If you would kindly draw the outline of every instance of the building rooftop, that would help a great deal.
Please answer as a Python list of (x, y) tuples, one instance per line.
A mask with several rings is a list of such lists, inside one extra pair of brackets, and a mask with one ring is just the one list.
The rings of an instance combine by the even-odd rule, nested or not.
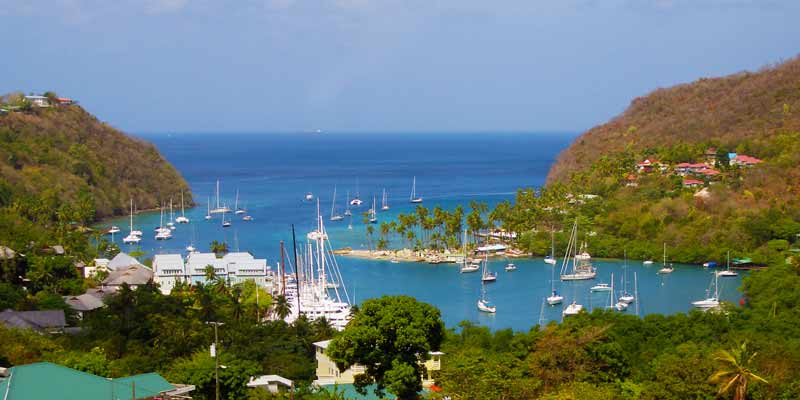
[(331, 341), (332, 340), (326, 340), (324, 341), (314, 342), (313, 345), (320, 348), (325, 349), (328, 347)]
[(114, 258), (110, 260), (106, 266), (110, 270), (114, 270), (135, 265), (142, 266), (142, 264), (135, 258), (130, 256), (123, 252), (119, 252)]
[(24, 311), (16, 311), (9, 309), (0, 312), (0, 323), (8, 328), (29, 329), (39, 332), (47, 332), (54, 328), (63, 328), (66, 324), (64, 310)]

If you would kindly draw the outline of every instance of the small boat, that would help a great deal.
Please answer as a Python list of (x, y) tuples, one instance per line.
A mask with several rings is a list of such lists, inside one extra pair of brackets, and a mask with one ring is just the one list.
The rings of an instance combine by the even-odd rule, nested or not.
[(307, 194), (306, 192), (304, 199), (307, 201), (313, 201), (314, 197), (313, 193), (312, 192), (308, 192)]
[(671, 263), (668, 265), (666, 261), (666, 243), (664, 243), (663, 261), (662, 266), (657, 272), (659, 274), (669, 274), (673, 272), (674, 272), (674, 268)]
[(556, 265), (557, 261), (555, 256), (554, 241), (554, 232), (551, 228), (551, 253), (544, 258), (544, 262), (547, 264), (552, 265)]
[(702, 300), (692, 302), (692, 305), (697, 308), (705, 310), (719, 307), (720, 303), (719, 299), (718, 280), (719, 274), (713, 274), (714, 276), (712, 283), (714, 287), (714, 291), (713, 295), (710, 295), (711, 289), (707, 290), (707, 297)]
[(485, 260), (484, 261), (483, 266), (482, 279), (481, 277), (482, 282), (495, 282), (497, 279), (497, 275), (495, 272), (491, 272), (488, 268), (488, 255), (487, 255)]
[(196, 248), (194, 246), (190, 245), (186, 247), (186, 251), (190, 253), (192, 253), (196, 251)]
[(562, 303), (564, 297), (558, 294), (555, 288), (555, 268), (551, 268), (551, 296), (547, 297), (546, 301), (550, 305), (554, 305)]
[(710, 261), (703, 263), (703, 267), (708, 268), (715, 268), (718, 266), (716, 262), (714, 261)]
[(722, 271), (717, 272), (717, 276), (724, 277), (734, 277), (739, 276), (737, 272), (730, 269), (730, 253), (728, 250), (727, 259), (727, 269)]
[(120, 228), (116, 226), (112, 226), (108, 231), (109, 234), (115, 234), (121, 232), (121, 230)]
[(654, 261), (650, 260), (645, 260), (644, 262), (643, 260), (643, 265), (650, 265), (654, 264)]
[(245, 221), (252, 221), (253, 219), (253, 217), (249, 215), (246, 215), (242, 217), (242, 220)]
[(216, 182), (216, 208), (210, 210), (209, 213), (210, 214), (226, 213), (231, 212), (230, 208), (229, 208), (225, 205), (221, 205), (220, 194), (220, 182), (218, 179)]
[(415, 176), (414, 176), (412, 184), (412, 188), (410, 198), (410, 202), (413, 203), (422, 203), (423, 201), (422, 197), (421, 196), (417, 196), (416, 189), (416, 180)]
[(239, 189), (237, 189), (236, 194), (235, 201), (234, 214), (237, 215), (245, 214), (246, 213), (246, 209), (244, 208), (240, 208), (239, 205)]
[(170, 199), (170, 213), (169, 222), (167, 223), (167, 227), (172, 230), (176, 229), (175, 225), (173, 221), (175, 220), (174, 216), (172, 199)]
[(128, 244), (136, 244), (140, 242), (141, 241), (141, 237), (136, 235), (130, 234), (123, 238), (123, 243)]
[(396, 264), (400, 263), (398, 262), (400, 261), (394, 258), (392, 258), (391, 260), (390, 258), (390, 263)]
[(362, 206), (363, 202), (359, 197), (359, 184), (357, 179), (356, 192), (355, 196), (352, 200), (351, 199), (349, 204), (356, 207)]
[(603, 292), (612, 291), (612, 287), (609, 284), (605, 283), (599, 283), (599, 284), (592, 286), (590, 289), (591, 292)]
[(211, 214), (210, 205), (210, 196), (208, 197), (207, 208), (207, 213), (205, 217), (206, 220), (210, 220), (212, 218)]
[(508, 263), (504, 269), (506, 270), (504, 271), (513, 271), (517, 270), (517, 267), (512, 263)]
[(368, 220), (370, 224), (375, 224), (378, 222), (376, 208), (376, 199), (377, 198), (373, 197), (373, 205), (371, 209), (369, 211), (369, 215)]
[(172, 234), (170, 228), (163, 228), (163, 220), (164, 210), (162, 205), (160, 216), (160, 227), (156, 228), (156, 232), (155, 239), (158, 240), (168, 240), (172, 238)]
[(583, 280), (595, 279), (597, 274), (596, 270), (592, 265), (590, 261), (591, 257), (586, 250), (586, 242), (582, 246), (583, 250), (581, 254), (577, 254), (577, 243), (578, 221), (576, 217), (571, 233), (570, 239), (561, 268), (560, 277), (562, 281)]
[(227, 222), (225, 219), (225, 215), (223, 212), (222, 217), (222, 227), (225, 228), (229, 227), (232, 225), (231, 221), (228, 220)]
[(382, 205), (381, 209), (382, 211), (386, 211), (390, 209), (389, 205), (388, 204), (388, 199), (387, 194), (385, 188), (383, 190), (382, 201)]
[(623, 311), (627, 310), (627, 309), (630, 304), (622, 301), (618, 301), (614, 306), (614, 308), (618, 311)]
[(490, 313), (496, 313), (496, 306), (492, 303), (486, 298), (486, 292), (485, 285), (486, 284), (482, 283), (481, 288), (481, 298), (478, 300), (477, 305), (478, 310), (483, 312)]
[(619, 301), (624, 303), (629, 304), (635, 301), (635, 297), (627, 291), (627, 282), (628, 284), (627, 275), (627, 255), (625, 251), (625, 255), (623, 268), (622, 285), (621, 296), (619, 297)]
[(336, 187), (335, 185), (332, 200), (331, 210), (330, 217), (330, 221), (339, 221), (344, 219), (344, 216), (335, 213), (335, 207), (336, 191)]
[(181, 216), (175, 218), (175, 222), (183, 224), (188, 223), (190, 222), (188, 218), (185, 215), (184, 196), (182, 191), (181, 194)]
[(578, 314), (583, 310), (583, 306), (581, 305), (576, 303), (576, 301), (574, 301), (570, 304), (563, 310), (562, 315), (565, 316), (577, 315)]

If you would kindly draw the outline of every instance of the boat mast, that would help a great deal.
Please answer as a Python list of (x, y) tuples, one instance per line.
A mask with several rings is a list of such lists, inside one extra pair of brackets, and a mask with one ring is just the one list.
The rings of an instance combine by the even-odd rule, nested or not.
[(186, 217), (185, 216), (184, 197), (183, 192), (184, 191), (181, 191), (181, 206), (182, 216)]
[(415, 175), (413, 178), (412, 185), (412, 189), (410, 199), (411, 200), (413, 201), (415, 197)]
[(216, 208), (219, 209), (220, 207), (220, 185), (219, 178), (216, 182)]
[(330, 218), (333, 218), (335, 209), (336, 188), (336, 185), (335, 185), (333, 194), (332, 203), (331, 209)]
[(297, 252), (296, 240), (295, 229), (294, 224), (291, 225), (292, 230), (293, 250), (295, 271), (295, 275), (297, 290), (297, 305), (298, 317), (300, 314), (301, 309), (300, 306), (300, 295), (301, 283), (299, 279), (299, 270)]

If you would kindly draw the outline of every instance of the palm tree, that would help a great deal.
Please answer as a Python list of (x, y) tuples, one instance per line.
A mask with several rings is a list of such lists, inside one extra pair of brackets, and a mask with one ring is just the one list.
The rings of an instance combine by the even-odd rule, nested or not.
[(215, 253), (218, 256), (224, 254), (228, 252), (228, 248), (227, 243), (223, 242), (219, 242), (215, 240), (211, 242), (210, 247), (211, 252)]
[(273, 312), (282, 320), (286, 318), (291, 312), (291, 307), (287, 298), (283, 295), (275, 296), (275, 300), (273, 306)]
[(708, 380), (712, 383), (720, 383), (720, 388), (717, 395), (723, 395), (728, 393), (732, 387), (734, 390), (734, 400), (745, 400), (749, 381), (759, 381), (764, 383), (768, 383), (765, 379), (752, 372), (751, 367), (752, 362), (757, 353), (750, 354), (747, 350), (747, 343), (743, 342), (739, 348), (729, 351), (721, 349), (714, 353), (714, 359), (722, 365), (721, 369), (713, 374)]

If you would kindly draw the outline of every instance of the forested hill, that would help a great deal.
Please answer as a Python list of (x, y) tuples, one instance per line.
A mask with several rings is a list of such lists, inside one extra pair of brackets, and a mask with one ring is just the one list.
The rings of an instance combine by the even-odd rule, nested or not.
[[(39, 108), (24, 103), (19, 107), (10, 107), (6, 100), (6, 112), (0, 113), (0, 207), (13, 208), (18, 213), (31, 220), (63, 218), (74, 222), (90, 222), (99, 218), (127, 214), (131, 198), (137, 209), (152, 209), (172, 198), (179, 204), (182, 190), (187, 204), (192, 204), (192, 198), (185, 181), (172, 165), (163, 158), (152, 144), (129, 136), (101, 121), (76, 104)], [(36, 215), (38, 211), (52, 215)]]
[(626, 150), (640, 152), (648, 149), (673, 146), (684, 143), (693, 144), (714, 141), (722, 147), (733, 148), (742, 140), (773, 135), (783, 132), (800, 132), (800, 57), (777, 65), (764, 68), (756, 73), (745, 72), (721, 78), (706, 79), (665, 89), (659, 89), (644, 97), (635, 99), (624, 113), (608, 122), (593, 128), (576, 139), (570, 147), (561, 153), (548, 175), (548, 182), (566, 182), (574, 172), (585, 170), (602, 156)]

